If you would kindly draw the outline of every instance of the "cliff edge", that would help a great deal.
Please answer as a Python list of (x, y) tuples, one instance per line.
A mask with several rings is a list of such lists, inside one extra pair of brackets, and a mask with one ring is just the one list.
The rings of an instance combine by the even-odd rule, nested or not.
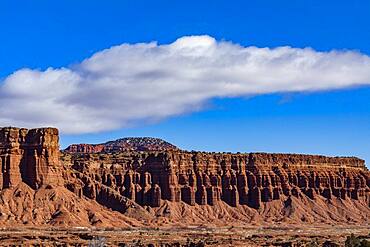
[[(134, 149), (131, 141), (130, 148), (117, 148), (84, 152), (78, 149), (71, 148), (59, 153), (58, 130), (50, 128), (28, 130), (16, 128), (0, 128), (0, 154), (2, 170), (0, 176), (0, 212), (1, 224), (64, 225), (159, 226), (174, 225), (238, 225), (261, 224), (305, 224), (310, 223), (335, 224), (369, 224), (370, 214), (370, 173), (366, 168), (364, 160), (353, 157), (329, 157), (313, 155), (254, 153), (222, 153), (192, 152), (180, 150), (171, 144), (168, 149)], [(128, 139), (121, 139), (113, 144), (124, 147)], [(133, 143), (146, 144), (146, 139), (137, 139)]]

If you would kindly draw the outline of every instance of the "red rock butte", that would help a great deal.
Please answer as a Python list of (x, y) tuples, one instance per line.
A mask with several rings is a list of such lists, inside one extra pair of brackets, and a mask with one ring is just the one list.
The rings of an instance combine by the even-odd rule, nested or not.
[[(0, 155), (2, 168), (0, 176), (2, 196), (13, 187), (23, 183), (31, 189), (27, 193), (36, 193), (45, 188), (50, 188), (63, 191), (63, 195), (73, 199), (78, 211), (63, 205), (64, 201), (55, 206), (56, 210), (63, 206), (64, 214), (68, 214), (69, 221), (62, 219), (70, 225), (140, 225), (153, 226), (171, 224), (218, 224), (223, 225), (273, 222), (304, 223), (320, 222), (325, 223), (341, 222), (345, 223), (368, 224), (370, 216), (370, 173), (366, 167), (364, 160), (353, 157), (329, 157), (314, 155), (254, 153), (224, 153), (190, 152), (174, 148), (155, 150), (105, 150), (98, 148), (73, 146), (67, 151), (59, 152), (57, 129), (47, 128), (29, 130), (16, 128), (0, 128)], [(39, 220), (35, 224), (55, 224), (60, 215), (50, 209), (50, 215), (44, 215), (45, 221)], [(12, 208), (0, 208), (16, 218), (5, 222), (21, 222)], [(91, 203), (91, 208), (86, 208), (87, 203)]]
[(49, 128), (35, 129), (29, 130), (9, 127), (9, 128), (0, 128), (0, 151), (1, 165), (2, 169), (0, 175), (0, 186), (2, 189), (11, 187), (16, 185), (22, 181), (30, 186), (31, 188), (36, 189), (47, 183), (54, 183), (58, 184), (59, 179), (56, 173), (59, 166), (59, 137), (57, 129)]

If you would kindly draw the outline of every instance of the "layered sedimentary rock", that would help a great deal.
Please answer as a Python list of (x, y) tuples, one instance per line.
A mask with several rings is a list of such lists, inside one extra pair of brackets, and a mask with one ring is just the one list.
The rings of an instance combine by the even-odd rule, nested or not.
[[(90, 153), (88, 146), (81, 149), (72, 149), (59, 153), (58, 130), (52, 128), (30, 129), (9, 128), (0, 128), (0, 224), (26, 223), (41, 224), (78, 224), (84, 218), (84, 225), (115, 225), (119, 226), (157, 224), (159, 219), (166, 223), (225, 224), (272, 221), (313, 222), (342, 222), (369, 223), (370, 213), (370, 174), (363, 160), (353, 157), (330, 157), (309, 155), (252, 153), (223, 153), (191, 152), (174, 149), (167, 149), (156, 151), (139, 151), (112, 149), (108, 152), (104, 149), (98, 153)], [(145, 145), (145, 138), (135, 143)]]
[(305, 196), (312, 199), (318, 196), (328, 199), (334, 197), (343, 199), (364, 200), (369, 204), (369, 196), (370, 176), (363, 160), (354, 157), (342, 158), (306, 155), (274, 154), (259, 153), (241, 154), (195, 152), (177, 151), (166, 151), (164, 152), (130, 152), (111, 154), (75, 154), (70, 157), (73, 169), (78, 171), (88, 178), (83, 190), (87, 196), (93, 197), (94, 191), (92, 181), (97, 181), (127, 197), (141, 205), (155, 207), (159, 206), (161, 200), (167, 200), (173, 202), (184, 202), (190, 205), (213, 205), (217, 202), (222, 201), (233, 207), (244, 205), (258, 209), (264, 203), (292, 196), (297, 197)]
[(28, 184), (32, 188), (36, 189), (46, 184), (61, 184), (61, 177), (58, 171), (60, 167), (59, 156), (59, 141), (58, 130), (53, 128), (31, 129), (31, 130), (9, 127), (7, 128), (0, 128), (0, 159), (1, 163), (0, 184), (0, 188), (7, 188), (15, 186), (21, 182)]
[(69, 146), (68, 146), (66, 150), (65, 150), (66, 152), (77, 153), (98, 153), (103, 152), (104, 148), (104, 145), (95, 144), (97, 145), (89, 144), (73, 144)]

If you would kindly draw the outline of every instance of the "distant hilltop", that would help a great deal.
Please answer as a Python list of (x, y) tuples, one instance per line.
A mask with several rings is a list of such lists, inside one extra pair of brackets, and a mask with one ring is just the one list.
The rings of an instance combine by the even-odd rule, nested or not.
[(145, 137), (128, 137), (124, 138), (118, 139), (117, 140), (99, 144), (73, 144), (68, 147), (63, 151), (73, 153), (99, 153), (104, 152), (111, 153), (109, 152), (132, 151), (160, 151), (175, 150), (179, 150), (179, 148), (172, 144), (159, 138)]

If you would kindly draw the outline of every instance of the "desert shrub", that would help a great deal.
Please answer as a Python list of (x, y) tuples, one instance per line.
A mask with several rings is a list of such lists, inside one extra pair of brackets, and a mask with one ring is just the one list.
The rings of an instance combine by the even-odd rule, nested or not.
[(345, 247), (360, 247), (361, 245), (361, 241), (355, 236), (353, 235), (355, 234), (350, 234), (352, 235), (348, 236), (345, 242)]
[(359, 237), (354, 236), (354, 234), (350, 234), (352, 235), (348, 236), (345, 242), (345, 247), (370, 247), (370, 242), (368, 240), (364, 239), (361, 240)]
[(361, 247), (370, 247), (370, 241), (369, 241), (365, 239), (361, 241)]
[(322, 246), (325, 247), (338, 247), (340, 246), (336, 243), (329, 241), (325, 241)]
[(106, 239), (103, 237), (98, 236), (100, 237), (95, 237), (89, 241), (89, 242), (88, 246), (91, 247), (105, 247), (106, 245)]
[(319, 247), (319, 245), (317, 241), (318, 240), (314, 240), (312, 241), (306, 245), (308, 246), (306, 247)]

